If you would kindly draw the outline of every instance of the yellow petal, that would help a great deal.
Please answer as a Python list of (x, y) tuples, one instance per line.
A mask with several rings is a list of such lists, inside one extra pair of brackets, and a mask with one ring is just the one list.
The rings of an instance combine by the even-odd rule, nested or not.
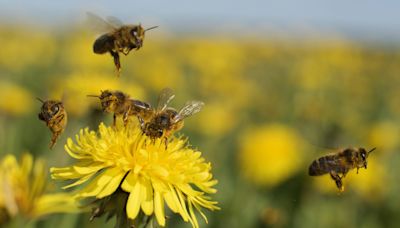
[(164, 206), (164, 202), (162, 197), (160, 193), (161, 192), (156, 191), (155, 194), (154, 201), (155, 213), (157, 221), (160, 226), (165, 226), (165, 221)]
[(102, 198), (111, 194), (118, 188), (125, 174), (126, 173), (121, 170), (120, 169), (120, 173), (116, 175), (115, 174), (105, 187), (96, 197), (98, 198)]
[(127, 203), (126, 210), (127, 216), (131, 219), (135, 219), (139, 212), (140, 207), (141, 203), (144, 199), (144, 193), (142, 192), (144, 189), (141, 184), (140, 181), (137, 181), (134, 187), (129, 196)]
[(177, 194), (179, 199), (180, 205), (182, 209), (181, 210), (181, 214), (185, 214), (185, 215), (190, 221), (190, 216), (189, 216), (187, 208), (186, 209), (186, 204), (184, 195), (182, 193), (179, 189), (176, 189)]
[(208, 224), (208, 220), (204, 213), (201, 211), (201, 207), (196, 204), (193, 204), (197, 210), (201, 215), (207, 224)]
[(189, 200), (188, 202), (190, 215), (191, 219), (191, 224), (192, 222), (193, 227), (197, 228), (199, 227), (197, 219), (194, 213), (192, 204)]
[(63, 193), (59, 193), (57, 194), (49, 194), (43, 195), (39, 198), (38, 198), (34, 208), (33, 207), (33, 212), (35, 216), (39, 217), (47, 214), (56, 213), (79, 213), (81, 210), (78, 206), (72, 195)]
[(95, 172), (99, 171), (101, 169), (106, 167), (106, 165), (102, 163), (97, 163), (97, 164), (93, 162), (86, 162), (78, 164), (74, 166), (73, 165), (73, 169), (78, 173), (84, 175)]
[(135, 186), (137, 181), (138, 181), (137, 175), (133, 172), (132, 171), (128, 173), (128, 174), (124, 180), (121, 186), (121, 187), (124, 191), (129, 192), (133, 191), (134, 186)]
[(175, 189), (174, 187), (170, 185), (169, 187), (170, 189), (172, 199), (175, 205), (177, 206), (179, 213), (182, 217), (185, 222), (187, 222), (189, 220), (189, 216), (185, 207), (184, 209), (185, 204), (183, 207), (181, 204), (181, 202), (179, 198), (178, 199), (177, 191), (180, 191)]
[(96, 178), (92, 180), (90, 184), (80, 191), (79, 197), (90, 197), (95, 196), (100, 193), (112, 178), (117, 175), (121, 173), (121, 169), (117, 167), (108, 169), (104, 172), (99, 174)]
[(62, 189), (67, 189), (81, 184), (85, 182), (91, 178), (93, 176), (94, 176), (95, 173), (93, 173), (88, 175), (87, 175), (81, 178), (77, 181), (74, 182), (68, 185), (62, 187)]
[(144, 189), (144, 200), (141, 205), (141, 207), (144, 213), (149, 216), (149, 215), (153, 214), (154, 209), (153, 194), (153, 189), (151, 184), (149, 180), (143, 178), (142, 181)]
[(79, 160), (87, 157), (89, 156), (85, 155), (78, 154), (72, 151), (73, 150), (77, 151), (81, 151), (81, 149), (77, 149), (77, 147), (73, 142), (71, 138), (69, 138), (67, 139), (67, 143), (64, 147), (65, 151), (72, 157)]
[(51, 169), (50, 167), (51, 177), (54, 179), (74, 179), (82, 177), (74, 171), (72, 167), (58, 168), (52, 167)]
[(21, 171), (22, 171), (24, 176), (28, 176), (28, 175), (31, 171), (33, 163), (33, 159), (32, 155), (28, 154), (29, 153), (24, 153), (21, 160)]
[(11, 169), (19, 166), (18, 165), (16, 158), (12, 155), (8, 154), (3, 158), (2, 164), (5, 168), (8, 167), (10, 167), (7, 169)]
[(175, 200), (178, 199), (174, 190), (170, 186), (170, 190), (165, 193), (164, 196), (165, 202), (167, 202), (167, 206), (174, 212), (176, 213), (180, 212), (179, 204), (179, 200)]
[(192, 196), (197, 196), (201, 194), (203, 193), (195, 190), (193, 190), (193, 188), (188, 184), (179, 184), (178, 187), (185, 195)]

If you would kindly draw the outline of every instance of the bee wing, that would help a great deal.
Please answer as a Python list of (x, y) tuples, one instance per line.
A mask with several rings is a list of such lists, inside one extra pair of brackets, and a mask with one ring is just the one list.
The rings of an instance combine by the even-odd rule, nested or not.
[(335, 154), (331, 154), (330, 156), (333, 156), (333, 159), (326, 159), (325, 161), (328, 166), (336, 170), (337, 171), (339, 171), (344, 168), (348, 166), (349, 164), (349, 163), (348, 159), (344, 156), (339, 155)]
[(119, 27), (113, 24), (105, 20), (93, 13), (89, 12), (87, 12), (87, 22), (96, 32), (103, 33), (109, 32), (114, 30), (118, 28)]
[(184, 106), (173, 119), (172, 122), (172, 123), (176, 123), (182, 120), (199, 112), (201, 112), (200, 111), (204, 105), (204, 102), (198, 101), (188, 101)]
[(167, 106), (169, 103), (175, 96), (174, 92), (169, 88), (164, 88), (160, 93), (157, 104), (157, 112), (163, 111)]
[(144, 110), (149, 110), (151, 109), (151, 105), (145, 102), (137, 100), (132, 100), (132, 103), (134, 106)]
[(116, 17), (112, 16), (108, 16), (107, 18), (106, 16), (106, 21), (110, 24), (117, 28), (122, 26), (124, 25), (122, 21)]

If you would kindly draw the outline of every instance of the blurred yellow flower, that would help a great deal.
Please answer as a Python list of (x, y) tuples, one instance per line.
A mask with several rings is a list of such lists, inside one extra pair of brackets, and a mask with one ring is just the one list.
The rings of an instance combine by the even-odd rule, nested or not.
[(214, 77), (217, 76), (224, 77), (228, 77), (241, 71), (244, 66), (243, 62), (247, 59), (243, 54), (243, 49), (241, 49), (235, 41), (228, 39), (214, 37), (213, 39), (209, 38), (195, 38), (187, 39), (182, 41), (179, 49), (183, 55), (187, 57), (186, 61), (187, 61), (194, 67), (201, 72), (202, 75)]
[(9, 115), (14, 115), (14, 116), (26, 114), (32, 110), (32, 104), (34, 97), (29, 91), (22, 87), (18, 85), (11, 82), (5, 81), (0, 81), (0, 97), (4, 98), (0, 100), (0, 112), (3, 112)]
[(380, 122), (382, 123), (378, 123), (371, 127), (369, 134), (369, 144), (374, 146), (375, 147), (379, 148), (380, 153), (381, 152), (393, 152), (395, 148), (399, 145), (400, 134), (400, 130), (398, 125), (396, 123), (390, 122)]
[(17, 28), (0, 30), (0, 42), (2, 45), (2, 50), (0, 53), (0, 65), (10, 71), (20, 71), (27, 67), (34, 65), (45, 66), (49, 65), (54, 57), (55, 49), (56, 51), (55, 39), (47, 32), (36, 28), (22, 27)]
[(183, 87), (185, 84), (185, 78), (181, 68), (176, 59), (172, 57), (173, 53), (165, 53), (159, 50), (154, 53), (149, 52), (146, 48), (146, 51), (142, 50), (126, 57), (126, 61), (128, 61), (132, 64), (126, 64), (126, 68), (132, 68), (132, 74), (134, 78), (139, 79), (146, 86), (156, 91), (160, 91), (161, 89), (166, 87), (173, 82), (176, 87)]
[(385, 167), (379, 163), (379, 158), (371, 156), (368, 160), (368, 169), (361, 169), (358, 174), (354, 171), (349, 173), (345, 178), (345, 180), (352, 189), (356, 192), (362, 196), (367, 199), (378, 199), (384, 195), (388, 189), (387, 174)]
[(56, 85), (52, 93), (53, 96), (63, 97), (64, 105), (68, 111), (68, 114), (77, 116), (81, 116), (87, 113), (90, 107), (100, 107), (99, 99), (88, 98), (87, 95), (100, 95), (100, 90), (121, 90), (136, 99), (142, 99), (144, 95), (144, 91), (136, 84), (129, 84), (118, 78), (114, 75), (102, 74), (94, 72), (82, 73), (74, 73), (61, 79), (54, 84)]
[(49, 186), (46, 179), (47, 175), (45, 164), (42, 160), (36, 160), (34, 163), (32, 155), (28, 154), (24, 154), (19, 164), (14, 156), (15, 155), (8, 155), (3, 158), (0, 164), (0, 209), (2, 212), (0, 218), (0, 224), (8, 223), (7, 222), (17, 216), (21, 216), (27, 219), (36, 219), (48, 214), (66, 212), (74, 212), (78, 211), (77, 205), (75, 205), (75, 201), (71, 195), (65, 193), (51, 194), (46, 193)]
[(77, 181), (63, 188), (67, 188), (89, 182), (86, 186), (76, 194), (79, 199), (91, 198), (104, 199), (105, 203), (110, 197), (123, 191), (129, 194), (127, 200), (123, 202), (126, 207), (126, 216), (133, 221), (138, 217), (141, 211), (147, 216), (155, 216), (159, 225), (165, 226), (165, 219), (164, 202), (175, 213), (179, 213), (185, 222), (189, 221), (194, 228), (199, 226), (194, 212), (194, 208), (206, 219), (205, 215), (201, 211), (201, 207), (217, 211), (217, 202), (211, 200), (205, 193), (215, 193), (216, 189), (212, 187), (218, 182), (212, 178), (210, 163), (206, 163), (200, 152), (194, 150), (188, 147), (186, 141), (181, 138), (172, 137), (166, 148), (163, 140), (158, 139), (153, 143), (141, 130), (137, 122), (131, 122), (125, 129), (120, 122), (116, 127), (110, 127), (100, 124), (98, 132), (90, 131), (86, 128), (76, 136), (76, 144), (69, 138), (65, 148), (69, 155), (79, 161), (75, 165), (63, 168), (51, 168), (53, 179), (74, 180)]
[(93, 52), (93, 44), (97, 37), (97, 34), (91, 34), (82, 30), (78, 30), (71, 34), (73, 35), (66, 37), (67, 45), (64, 46), (65, 50), (59, 51), (65, 56), (62, 56), (64, 61), (73, 69), (79, 71), (91, 71), (95, 69), (102, 72), (107, 70), (110, 74), (110, 76), (114, 76), (113, 73), (115, 68), (114, 66), (113, 59), (110, 54), (98, 55)]
[[(203, 109), (201, 114), (193, 121), (195, 125), (192, 127), (211, 137), (222, 136), (229, 131), (234, 127), (235, 127), (238, 122), (236, 118), (236, 112), (231, 108), (226, 105), (223, 106), (219, 103), (208, 103)], [(209, 123), (212, 121), (212, 124)]]
[(242, 169), (246, 177), (259, 185), (274, 186), (284, 181), (300, 169), (304, 161), (304, 143), (294, 130), (284, 125), (276, 124), (272, 124), (249, 130), (240, 139), (241, 143), (240, 147), (239, 162)]

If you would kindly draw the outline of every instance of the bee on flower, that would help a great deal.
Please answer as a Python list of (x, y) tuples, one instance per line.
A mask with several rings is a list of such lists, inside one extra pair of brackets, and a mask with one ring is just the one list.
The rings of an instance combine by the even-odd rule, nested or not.
[(52, 168), (51, 171), (53, 179), (68, 180), (76, 181), (64, 187), (65, 188), (81, 185), (85, 186), (74, 195), (82, 201), (93, 200), (92, 219), (106, 214), (110, 216), (117, 215), (117, 225), (126, 224), (130, 226), (135, 226), (141, 221), (149, 221), (154, 218), (160, 226), (166, 226), (165, 204), (175, 213), (180, 215), (185, 222), (190, 222), (193, 227), (199, 227), (195, 212), (199, 212), (207, 222), (206, 216), (202, 212), (202, 207), (213, 211), (219, 209), (216, 201), (212, 201), (208, 194), (213, 194), (217, 192), (213, 186), (217, 184), (211, 172), (211, 163), (205, 161), (200, 152), (189, 147), (186, 139), (170, 136), (169, 146), (165, 147), (162, 139), (158, 138), (152, 143), (145, 143), (150, 137), (143, 133), (139, 123), (130, 121), (125, 128), (123, 121), (118, 121), (115, 127), (105, 125), (101, 123), (97, 132), (91, 131), (87, 128), (81, 130), (76, 138), (76, 143), (69, 138), (65, 147), (68, 154), (78, 161), (70, 166), (59, 168)]

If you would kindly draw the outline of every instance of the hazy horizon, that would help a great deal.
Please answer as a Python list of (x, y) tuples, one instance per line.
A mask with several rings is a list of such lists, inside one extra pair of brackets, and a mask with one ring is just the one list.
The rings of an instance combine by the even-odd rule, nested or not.
[(400, 7), (400, 2), (391, 0), (354, 2), (340, 1), (326, 1), (308, 0), (296, 5), (287, 0), (277, 2), (256, 0), (251, 1), (233, 2), (225, 0), (215, 2), (208, 0), (197, 2), (170, 1), (166, 3), (160, 0), (148, 2), (142, 1), (120, 1), (117, 5), (104, 0), (94, 2), (73, 0), (72, 1), (56, 2), (49, 0), (8, 2), (0, 0), (0, 23), (5, 24), (37, 24), (47, 26), (61, 26), (79, 24), (85, 19), (85, 12), (90, 11), (102, 16), (116, 16), (126, 22), (140, 22), (151, 25), (156, 24), (168, 29), (179, 31), (229, 32), (252, 31), (256, 33), (266, 33), (273, 31), (278, 33), (303, 35), (308, 32), (315, 32), (320, 34), (339, 33), (358, 38), (371, 39), (400, 40), (400, 15), (398, 11)]

